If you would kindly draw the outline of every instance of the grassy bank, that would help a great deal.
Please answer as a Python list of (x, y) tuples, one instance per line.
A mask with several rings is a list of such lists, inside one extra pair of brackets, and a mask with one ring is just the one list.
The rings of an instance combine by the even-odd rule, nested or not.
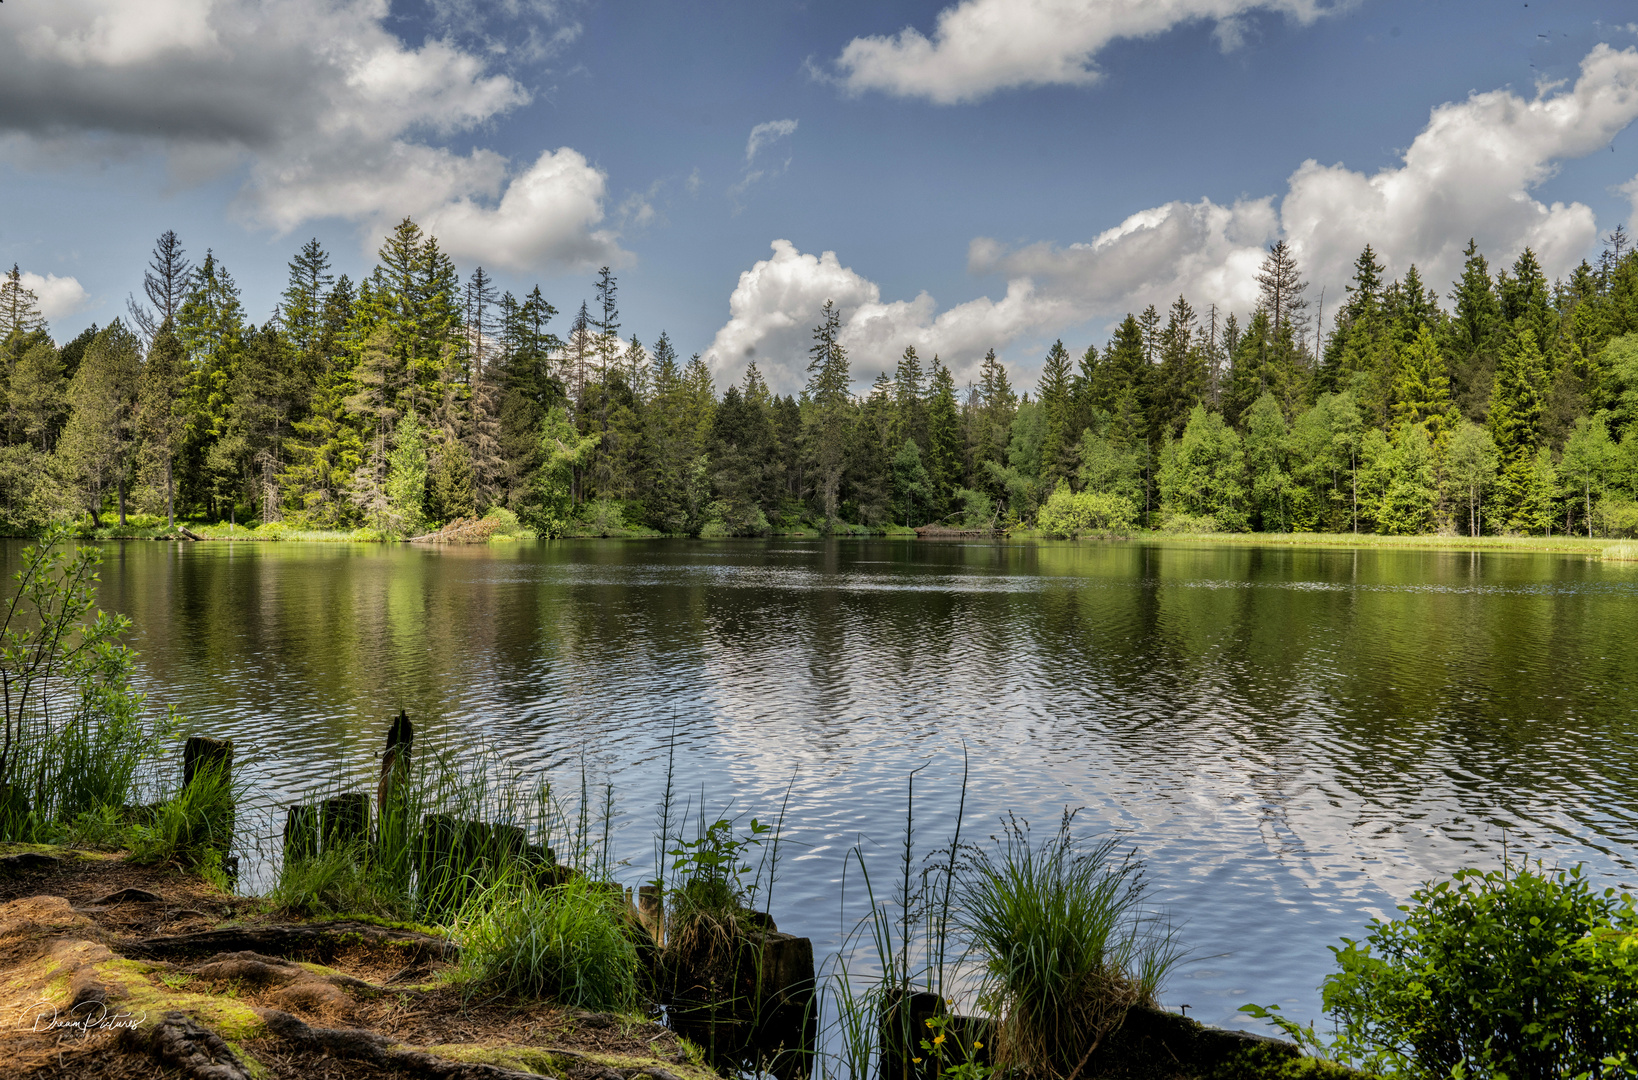
[[(1431, 534), (1410, 536), (1344, 533), (1213, 533), (1136, 530), (1129, 536), (1131, 540), (1185, 544), (1203, 544), (1260, 547), (1313, 547), (1421, 551), (1478, 551), (1576, 554), (1614, 559), (1638, 559), (1638, 544), (1617, 542), (1606, 538), (1569, 537), (1493, 536), (1473, 537)], [(1010, 532), (1010, 538), (1048, 540), (1047, 536), (1038, 530)], [(1103, 542), (1089, 539), (1083, 543)], [(1625, 555), (1609, 553), (1625, 551)]]

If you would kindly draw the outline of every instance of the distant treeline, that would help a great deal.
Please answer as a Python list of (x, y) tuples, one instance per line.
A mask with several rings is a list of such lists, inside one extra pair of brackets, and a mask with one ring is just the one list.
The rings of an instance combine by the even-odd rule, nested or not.
[(783, 527), (875, 527), (943, 521), (977, 527), (1039, 523), (1073, 533), (1077, 505), (1103, 524), (1223, 530), (1633, 534), (1638, 527), (1638, 256), (1618, 229), (1599, 259), (1550, 284), (1529, 249), (1495, 274), (1472, 244), (1445, 306), (1412, 267), (1392, 282), (1368, 246), (1328, 327), (1311, 317), (1302, 273), (1284, 242), (1272, 246), (1259, 275), (1260, 303), (1245, 317), (1177, 302), (1125, 317), (1109, 342), (1073, 358), (1060, 341), (1051, 347), (1034, 393), (1017, 394), (992, 349), (973, 384), (958, 388), (949, 367), (910, 348), (857, 397), (837, 309), (827, 303), (808, 350), (808, 384), (798, 396), (772, 394), (755, 365), (720, 397), (700, 356), (681, 361), (665, 333), (650, 347), (620, 336), (616, 277), (605, 267), (566, 328), (540, 290), (500, 296), (481, 266), (463, 282), (435, 239), (405, 219), (385, 242), (367, 279), (337, 278), (316, 239), (295, 255), (278, 311), (260, 327), (247, 321), (232, 276), (212, 254), (192, 266), (173, 232), (160, 237), (129, 315), (56, 345), (15, 268), (0, 284), (0, 528), (18, 534), (63, 514), (168, 516), (405, 534), (503, 507), (548, 536), (587, 521), (607, 530), (626, 523), (677, 534), (752, 535)]

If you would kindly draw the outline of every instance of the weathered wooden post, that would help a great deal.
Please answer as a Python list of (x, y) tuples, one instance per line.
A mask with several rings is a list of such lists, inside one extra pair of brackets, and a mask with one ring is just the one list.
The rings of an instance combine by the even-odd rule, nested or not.
[(283, 844), (284, 858), (287, 864), (298, 860), (314, 858), (318, 853), (319, 839), (318, 807), (312, 804), (289, 806), (283, 833)]
[(325, 799), (321, 805), (321, 822), (322, 850), (329, 851), (341, 846), (362, 845), (367, 841), (370, 817), (368, 796), (363, 793), (348, 793)]
[(205, 768), (219, 769), (222, 773), (224, 782), (231, 783), (233, 745), (231, 741), (224, 741), (202, 736), (188, 737), (184, 745), (183, 762), (183, 789), (189, 788), (200, 771)]

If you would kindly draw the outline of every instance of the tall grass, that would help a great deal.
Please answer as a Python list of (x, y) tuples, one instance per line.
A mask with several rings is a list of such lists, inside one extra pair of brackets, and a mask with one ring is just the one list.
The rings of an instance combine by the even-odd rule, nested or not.
[(239, 793), (226, 769), (206, 767), (198, 770), (191, 782), (154, 809), (149, 822), (133, 824), (128, 835), (131, 862), (148, 865), (167, 864), (202, 873), (224, 885), (223, 862), (232, 840)]
[(985, 962), (984, 1002), (1000, 1021), (993, 1051), (997, 1067), (1043, 1077), (1074, 1079), (1103, 1037), (1120, 1025), (1133, 1004), (1152, 1004), (1161, 981), (1180, 958), (1172, 928), (1148, 914), (1141, 865), (1109, 839), (1085, 843), (1072, 833), (1074, 814), (1066, 810), (1054, 835), (1037, 844), (1026, 823), (1010, 816), (993, 847), (971, 850), (961, 873), (958, 909), (962, 927)]
[(566, 1005), (600, 1011), (630, 1011), (638, 1005), (640, 963), (630, 923), (625, 918), (623, 893), (580, 875), (543, 889), (532, 876), (512, 871), (470, 897), (455, 920), (455, 935), (461, 946), (461, 963), (454, 976), (476, 991), (552, 1000)]
[(1603, 561), (1619, 561), (1638, 562), (1638, 543), (1627, 542), (1607, 546), (1602, 549), (1602, 557)]

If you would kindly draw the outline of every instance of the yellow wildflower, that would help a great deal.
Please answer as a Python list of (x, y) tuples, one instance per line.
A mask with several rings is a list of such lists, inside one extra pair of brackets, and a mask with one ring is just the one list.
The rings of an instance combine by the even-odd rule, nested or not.
[(938, 1045), (945, 1041), (946, 1036), (941, 1033), (936, 1036), (933, 1041), (933, 1045)]
[(916, 1057), (912, 1058), (912, 1062), (916, 1064), (921, 1063), (922, 1058)]
[(983, 1046), (982, 1042), (975, 1040), (974, 1045), (973, 1043), (975, 1049), (981, 1049)]

